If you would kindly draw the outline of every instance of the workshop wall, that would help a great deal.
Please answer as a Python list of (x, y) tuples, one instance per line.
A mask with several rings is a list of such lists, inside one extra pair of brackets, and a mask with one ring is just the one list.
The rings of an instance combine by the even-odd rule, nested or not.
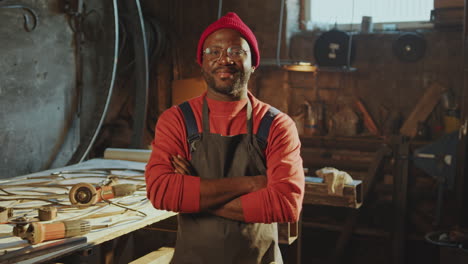
[[(82, 67), (83, 80), (81, 92), (76, 87), (77, 61), (73, 28), (69, 23), (70, 18), (60, 1), (23, 1), (34, 7), (41, 17), (37, 27), (33, 32), (23, 31), (22, 10), (0, 9), (2, 26), (0, 32), (5, 48), (0, 51), (3, 59), (0, 63), (3, 74), (0, 78), (2, 120), (5, 128), (0, 133), (0, 137), (5, 143), (0, 159), (1, 177), (37, 171), (50, 163), (54, 167), (66, 163), (76, 148), (88, 138), (104, 104), (111, 73), (113, 52), (112, 46), (113, 32), (111, 5), (104, 7), (100, 1), (85, 2), (88, 14), (84, 28), (86, 33), (82, 41)], [(358, 71), (349, 73), (321, 72), (317, 74), (290, 72), (278, 68), (275, 64), (281, 1), (263, 1), (244, 2), (223, 1), (222, 14), (235, 10), (252, 29), (258, 38), (261, 54), (261, 66), (254, 74), (249, 86), (250, 90), (261, 99), (292, 115), (299, 113), (305, 100), (314, 101), (316, 88), (325, 102), (327, 115), (339, 110), (336, 106), (346, 104), (349, 97), (360, 97), (382, 130), (390, 117), (404, 119), (432, 81), (436, 81), (448, 87), (458, 96), (461, 86), (461, 32), (456, 30), (445, 30), (421, 32), (427, 41), (426, 55), (420, 60), (413, 63), (400, 62), (391, 52), (391, 46), (399, 32), (355, 35), (356, 57), (353, 65)], [(197, 41), (203, 29), (217, 18), (218, 2), (206, 1), (155, 1), (143, 0), (142, 5), (145, 14), (158, 21), (160, 30), (156, 40), (159, 54), (151, 58), (150, 92), (147, 127), (145, 133), (145, 144), (149, 144), (152, 139), (157, 118), (166, 109), (172, 105), (171, 88), (173, 80), (180, 80), (202, 76), (195, 61)], [(101, 156), (105, 147), (128, 147), (132, 131), (135, 86), (132, 61), (131, 40), (127, 39), (121, 49), (116, 83), (110, 109), (90, 157)], [(299, 4), (297, 0), (286, 1), (280, 58), (314, 62), (313, 49), (318, 33), (297, 31)], [(436, 129), (441, 124), (443, 108), (439, 105), (430, 119), (430, 130)], [(82, 98), (79, 116), (72, 108), (76, 98)]]
[[(90, 1), (87, 5), (87, 14), (74, 14), (73, 8), (67, 9), (63, 1), (56, 0), (18, 1), (1, 1), (0, 6), (0, 36), (2, 47), (0, 54), (0, 114), (1, 125), (0, 136), (2, 147), (0, 154), (0, 179), (37, 171), (52, 167), (63, 166), (68, 162), (80, 143), (80, 138), (88, 137), (92, 128), (102, 109), (110, 80), (113, 46), (112, 42), (113, 36), (112, 7), (100, 1)], [(82, 51), (78, 59), (75, 37), (80, 37), (79, 46)], [(81, 24), (77, 24), (78, 19), (83, 19)], [(20, 8), (10, 8), (19, 4)], [(27, 16), (28, 22), (22, 17)]]
[[(64, 16), (51, 14), (48, 3), (44, 0), (37, 3), (33, 6), (40, 18), (35, 28), (28, 33), (23, 27), (23, 10), (0, 8), (0, 37), (2, 45), (0, 52), (0, 73), (0, 119), (2, 123), (0, 134), (3, 149), (0, 153), (0, 177), (10, 177), (23, 173), (40, 170), (44, 161), (36, 157), (48, 156), (58, 134), (60, 133), (65, 116), (66, 106), (70, 99), (67, 95), (74, 91), (74, 64), (72, 41), (72, 33)], [(33, 18), (28, 26), (33, 28)]]
[[(449, 88), (457, 97), (462, 85), (461, 56), (462, 45), (460, 29), (433, 30), (419, 32), (426, 40), (427, 46), (425, 54), (418, 62), (401, 62), (392, 52), (392, 46), (397, 37), (404, 32), (390, 32), (354, 35), (356, 55), (352, 66), (356, 68), (356, 72), (321, 72), (317, 74), (307, 73), (288, 72), (277, 67), (275, 63), (280, 10), (280, 0), (277, 5), (269, 1), (257, 1), (253, 3), (243, 3), (224, 1), (222, 15), (231, 10), (237, 12), (256, 34), (261, 52), (261, 66), (252, 77), (249, 88), (259, 98), (292, 115), (302, 112), (306, 100), (312, 103), (315, 99), (316, 88), (325, 105), (326, 119), (330, 118), (348, 104), (356, 112), (353, 103), (356, 98), (360, 98), (382, 132), (389, 135), (408, 115), (431, 83), (436, 82)], [(199, 36), (205, 27), (217, 18), (218, 5), (207, 1), (186, 1), (182, 4), (178, 1), (163, 5), (154, 1), (146, 1), (147, 11), (160, 19), (170, 33), (172, 58), (170, 63), (158, 64), (160, 69), (165, 67), (172, 77), (157, 76), (166, 80), (164, 86), (159, 79), (157, 91), (165, 96), (163, 102), (160, 96), (151, 100), (160, 102), (152, 116), (157, 116), (171, 105), (170, 94), (167, 90), (171, 83), (171, 77), (175, 80), (200, 77), (200, 68), (195, 62), (195, 51)], [(280, 58), (301, 61), (315, 61), (313, 55), (314, 43), (320, 32), (298, 32), (297, 20), (299, 5), (297, 1), (287, 1)], [(440, 103), (429, 119), (427, 128), (435, 138), (442, 132), (444, 110)], [(361, 125), (359, 129), (351, 134), (369, 134)], [(325, 120), (323, 134), (327, 134), (327, 120)], [(257, 14), (262, 9), (261, 16)]]
[[(419, 32), (426, 39), (426, 50), (424, 55), (420, 60), (413, 62), (402, 62), (392, 53), (392, 46), (399, 35), (405, 32), (395, 32), (354, 35), (355, 59), (352, 67), (356, 68), (356, 72), (332, 72), (320, 71), (315, 75), (308, 73), (290, 73), (290, 80), (293, 92), (291, 103), (294, 107), (293, 113), (298, 111), (304, 100), (316, 101), (316, 91), (325, 104), (328, 111), (326, 118), (330, 118), (335, 113), (347, 105), (355, 110), (354, 99), (360, 98), (376, 122), (379, 129), (386, 134), (392, 132), (386, 123), (389, 118), (404, 120), (409, 114), (429, 86), (435, 82), (447, 87), (455, 96), (459, 96), (463, 84), (462, 69), (462, 38), (460, 30), (432, 30)], [(291, 41), (291, 56), (296, 59), (314, 61), (313, 53), (315, 41), (320, 33), (305, 32), (295, 35)], [(442, 104), (438, 104), (428, 121), (427, 126), (430, 131), (427, 140), (442, 135), (444, 109)], [(365, 133), (369, 131), (361, 131)]]

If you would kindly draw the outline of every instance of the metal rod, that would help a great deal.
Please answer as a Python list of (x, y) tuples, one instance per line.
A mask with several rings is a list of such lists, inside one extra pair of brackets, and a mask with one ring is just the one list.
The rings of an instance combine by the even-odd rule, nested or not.
[(114, 61), (113, 65), (111, 81), (109, 86), (109, 90), (104, 108), (100, 119), (98, 125), (90, 142), (86, 150), (83, 154), (79, 161), (79, 162), (83, 162), (88, 155), (99, 133), (107, 113), (110, 103), (112, 95), (115, 82), (116, 73), (119, 54), (119, 20), (117, 0), (113, 0), (114, 18), (114, 27), (115, 31), (114, 36)]
[(222, 10), (223, 0), (219, 0), (218, 9), (218, 14), (217, 18), (219, 19), (221, 18)]
[(282, 36), (281, 38), (282, 33), (283, 19), (284, 13), (284, 9), (285, 1), (283, 0), (281, 0), (280, 16), (278, 33), (277, 44), (276, 58), (277, 66), (280, 67), (281, 67), (280, 56), (281, 49), (281, 45), (282, 41), (281, 42)]
[[(143, 134), (146, 126), (147, 111), (149, 88), (149, 71), (148, 46), (144, 19), (139, 0), (135, 0), (136, 10), (138, 15), (139, 29), (136, 25), (136, 23), (131, 23), (135, 25), (135, 30), (133, 39), (135, 59), (135, 66), (134, 70), (136, 91), (135, 92), (135, 102), (133, 122), (133, 130), (131, 142), (131, 148), (138, 148), (142, 147)], [(139, 31), (141, 39), (137, 38), (138, 32)]]

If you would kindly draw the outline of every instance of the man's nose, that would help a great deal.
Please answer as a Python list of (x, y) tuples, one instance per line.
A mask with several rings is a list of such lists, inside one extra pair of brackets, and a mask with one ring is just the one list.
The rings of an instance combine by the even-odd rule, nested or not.
[(227, 51), (223, 51), (217, 61), (219, 63), (217, 64), (224, 65), (228, 65), (233, 64), (234, 61), (229, 57)]

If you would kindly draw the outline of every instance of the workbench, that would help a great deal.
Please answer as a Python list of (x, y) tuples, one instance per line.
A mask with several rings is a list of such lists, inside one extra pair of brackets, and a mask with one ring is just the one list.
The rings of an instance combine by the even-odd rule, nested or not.
[[(146, 191), (143, 174), (145, 163), (118, 160), (93, 159), (88, 161), (74, 165), (12, 178), (0, 180), (0, 206), (7, 208), (13, 208), (13, 215), (9, 215), (8, 222), (0, 225), (0, 263), (35, 263), (53, 260), (77, 251), (83, 250), (117, 238), (175, 215), (177, 213), (154, 209), (146, 197)], [(82, 219), (89, 221), (90, 225), (98, 228), (91, 231), (85, 235), (78, 237), (73, 237), (43, 242), (32, 246), (28, 241), (12, 235), (14, 225), (11, 221), (20, 216), (25, 216), (28, 221), (37, 221), (37, 208), (51, 203), (35, 200), (18, 202), (13, 200), (5, 202), (6, 198), (29, 197), (33, 197), (35, 192), (40, 197), (57, 197), (49, 200), (57, 201), (60, 205), (54, 204), (58, 209), (57, 218), (46, 223), (56, 221)], [(68, 196), (69, 188), (30, 187), (32, 182), (40, 183), (47, 179), (53, 184), (59, 183), (65, 185), (71, 185), (82, 182), (98, 185), (107, 177), (81, 175), (105, 169), (113, 174), (117, 172), (124, 176), (116, 177), (119, 183), (139, 182), (141, 186), (132, 195), (110, 199), (111, 203), (103, 201), (95, 205), (84, 208), (78, 208), (71, 206)], [(28, 187), (4, 188), (5, 185), (19, 185), (27, 183)], [(56, 175), (60, 172), (75, 172), (62, 174), (60, 178), (47, 178), (48, 175)], [(5, 192), (7, 188), (9, 195)]]

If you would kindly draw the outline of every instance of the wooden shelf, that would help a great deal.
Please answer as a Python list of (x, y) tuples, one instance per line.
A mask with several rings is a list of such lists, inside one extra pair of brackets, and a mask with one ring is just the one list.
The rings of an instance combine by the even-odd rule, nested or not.
[[(338, 223), (324, 223), (307, 218), (303, 218), (302, 223), (302, 228), (313, 228), (337, 232), (342, 232), (344, 224)], [(354, 234), (362, 236), (376, 237), (388, 239), (391, 239), (391, 232), (385, 230), (380, 228), (356, 227), (353, 232)], [(408, 240), (419, 241), (426, 241), (423, 234), (412, 233), (408, 235)]]
[(301, 136), (300, 138), (302, 146), (305, 148), (330, 148), (337, 149), (356, 150), (366, 152), (373, 152), (377, 151), (384, 142), (383, 138), (371, 137), (367, 136), (355, 137), (345, 137), (323, 136)]

